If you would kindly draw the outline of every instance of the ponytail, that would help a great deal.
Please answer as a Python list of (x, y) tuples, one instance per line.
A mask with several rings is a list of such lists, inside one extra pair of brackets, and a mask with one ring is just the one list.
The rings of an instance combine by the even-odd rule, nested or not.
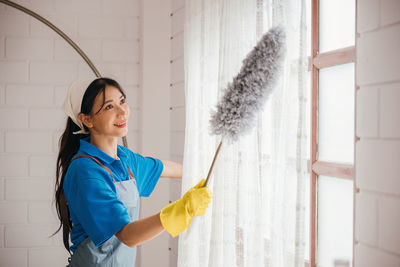
[(56, 174), (55, 193), (55, 201), (57, 212), (58, 217), (60, 221), (59, 227), (53, 235), (59, 232), (62, 227), (63, 233), (63, 242), (66, 249), (70, 253), (69, 239), (69, 235), (71, 231), (72, 227), (72, 223), (70, 217), (68, 206), (64, 193), (63, 186), (64, 180), (68, 167), (70, 164), (73, 156), (78, 152), (80, 144), (80, 139), (89, 136), (80, 134), (78, 136), (72, 133), (81, 129), (68, 117), (66, 128), (59, 141), (59, 152), (57, 160)]

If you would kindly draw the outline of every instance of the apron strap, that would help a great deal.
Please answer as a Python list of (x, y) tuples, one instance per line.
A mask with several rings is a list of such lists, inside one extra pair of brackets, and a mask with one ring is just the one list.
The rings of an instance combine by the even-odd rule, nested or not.
[[(98, 159), (92, 156), (84, 154), (80, 154), (80, 155), (75, 156), (71, 161), (75, 159), (84, 157), (88, 157), (92, 159), (102, 167), (110, 174), (113, 179), (113, 182), (116, 183), (115, 179), (114, 178), (110, 169), (102, 164)], [(133, 173), (131, 172), (129, 168), (128, 167), (128, 171), (130, 178), (135, 180)]]
[(81, 154), (76, 156), (70, 161), (73, 161), (75, 159), (84, 157), (88, 157), (92, 159), (102, 167), (110, 174), (112, 178), (114, 183), (116, 183), (115, 179), (114, 178), (110, 169), (102, 164), (98, 159), (92, 156), (84, 154)]

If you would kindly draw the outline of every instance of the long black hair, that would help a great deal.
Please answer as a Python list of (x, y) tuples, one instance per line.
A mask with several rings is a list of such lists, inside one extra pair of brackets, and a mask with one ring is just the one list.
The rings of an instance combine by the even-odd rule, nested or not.
[[(60, 221), (59, 227), (53, 235), (59, 232), (62, 227), (63, 231), (63, 242), (66, 249), (70, 254), (69, 237), (72, 227), (68, 206), (64, 193), (63, 186), (65, 176), (68, 168), (74, 155), (78, 152), (80, 144), (80, 139), (87, 137), (90, 134), (73, 134), (73, 132), (80, 130), (79, 126), (74, 123), (72, 119), (68, 117), (65, 130), (59, 140), (59, 152), (57, 160), (55, 190), (55, 200), (58, 217)], [(115, 80), (108, 78), (98, 78), (91, 83), (86, 90), (81, 103), (81, 113), (89, 115), (97, 114), (104, 107), (105, 97), (105, 90), (107, 86), (112, 86), (117, 88), (125, 98), (126, 96), (122, 88)], [(95, 100), (100, 93), (103, 93), (103, 103), (100, 109), (95, 112), (92, 111)], [(89, 130), (84, 126), (87, 132)]]

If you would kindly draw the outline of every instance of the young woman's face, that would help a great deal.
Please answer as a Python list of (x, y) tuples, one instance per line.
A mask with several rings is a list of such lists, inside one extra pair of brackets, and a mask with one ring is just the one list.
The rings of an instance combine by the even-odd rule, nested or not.
[[(111, 86), (107, 86), (105, 89), (105, 99), (102, 92), (96, 97), (95, 102), (92, 109), (91, 120), (92, 127), (90, 129), (93, 134), (110, 136), (117, 137), (122, 137), (126, 135), (128, 131), (128, 122), (130, 111), (128, 104), (125, 102), (125, 98), (119, 90), (118, 88)], [(103, 106), (99, 112), (99, 110), (102, 105)], [(104, 106), (103, 103), (103, 99), (104, 99)]]

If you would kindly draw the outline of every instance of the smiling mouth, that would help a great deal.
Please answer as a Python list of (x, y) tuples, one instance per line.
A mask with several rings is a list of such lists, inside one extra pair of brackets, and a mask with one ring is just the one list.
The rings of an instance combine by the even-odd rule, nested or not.
[(128, 121), (124, 121), (118, 124), (113, 124), (117, 127), (122, 128), (126, 126), (126, 122)]

